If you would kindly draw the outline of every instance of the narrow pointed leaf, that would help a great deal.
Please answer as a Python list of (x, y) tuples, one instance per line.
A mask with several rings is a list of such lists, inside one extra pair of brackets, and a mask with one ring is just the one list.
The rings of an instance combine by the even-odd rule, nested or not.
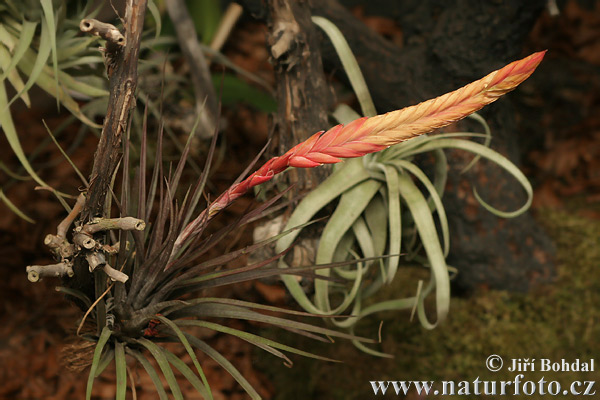
[(126, 364), (124, 348), (124, 344), (118, 341), (115, 344), (115, 354), (116, 376), (116, 400), (126, 400), (127, 379)]
[(103, 350), (106, 344), (112, 333), (108, 327), (104, 327), (96, 345), (88, 378), (86, 392), (86, 400), (91, 400), (91, 395), (94, 381), (95, 377), (95, 373), (98, 367)]
[(140, 352), (126, 348), (126, 353), (134, 357), (144, 368), (150, 377), (155, 387), (160, 400), (168, 400), (168, 396), (156, 371), (152, 365)]
[(171, 389), (172, 394), (176, 400), (183, 400), (182, 394), (176, 379), (164, 353), (167, 350), (165, 350), (149, 340), (144, 338), (138, 339), (136, 341), (150, 351), (152, 355), (156, 360), (165, 378)]

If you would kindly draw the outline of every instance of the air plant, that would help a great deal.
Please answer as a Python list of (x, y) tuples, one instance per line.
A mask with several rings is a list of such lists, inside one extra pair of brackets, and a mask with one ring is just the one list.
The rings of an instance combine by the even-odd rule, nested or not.
[[(127, 357), (139, 362), (154, 382), (159, 398), (166, 399), (167, 395), (157, 371), (150, 361), (155, 360), (176, 399), (184, 398), (173, 373), (173, 366), (206, 398), (212, 398), (210, 387), (195, 351), (200, 351), (212, 358), (234, 377), (254, 400), (261, 397), (234, 366), (207, 343), (194, 336), (191, 328), (200, 327), (235, 336), (253, 344), (290, 363), (286, 352), (327, 360), (323, 357), (250, 333), (228, 327), (222, 319), (242, 319), (270, 324), (319, 340), (328, 341), (324, 336), (371, 342), (369, 339), (269, 314), (276, 311), (296, 317), (322, 315), (322, 309), (299, 312), (227, 298), (207, 297), (206, 291), (213, 288), (270, 276), (300, 275), (356, 262), (348, 261), (282, 269), (267, 265), (285, 256), (289, 246), (271, 258), (241, 268), (222, 269), (229, 261), (278, 239), (306, 225), (301, 224), (262, 242), (210, 259), (202, 258), (229, 233), (261, 214), (279, 198), (281, 194), (213, 234), (207, 234), (207, 227), (220, 212), (245, 193), (291, 167), (310, 168), (376, 152), (459, 120), (483, 107), (513, 89), (530, 75), (541, 61), (545, 53), (540, 52), (518, 61), (460, 89), (412, 107), (369, 118), (364, 118), (317, 133), (279, 157), (274, 157), (249, 176), (236, 182), (195, 217), (196, 209), (202, 199), (211, 159), (216, 145), (216, 135), (213, 140), (204, 171), (180, 202), (176, 197), (189, 151), (190, 139), (176, 167), (165, 172), (162, 160), (162, 128), (158, 133), (156, 160), (151, 177), (147, 179), (147, 128), (143, 129), (139, 164), (133, 184), (129, 178), (130, 164), (128, 136), (123, 138), (123, 146), (121, 195), (119, 201), (109, 193), (106, 197), (104, 217), (77, 224), (71, 238), (67, 231), (87, 199), (81, 196), (70, 215), (60, 224), (56, 235), (49, 235), (46, 242), (54, 251), (59, 262), (52, 266), (28, 266), (29, 279), (34, 281), (44, 276), (61, 276), (66, 280), (78, 278), (73, 265), (85, 259), (94, 279), (93, 295), (73, 288), (60, 288), (87, 310), (77, 330), (81, 338), (95, 343), (85, 397), (90, 400), (94, 380), (111, 362), (115, 362), (117, 400), (126, 398), (128, 368)], [(192, 360), (195, 372), (162, 344), (166, 342), (180, 343)], [(118, 217), (110, 218), (113, 201), (119, 211)], [(321, 272), (316, 279), (331, 279)]]
[[(375, 258), (388, 254), (397, 256), (318, 271), (320, 275), (330, 276), (332, 271), (344, 284), (319, 279), (314, 285), (314, 301), (307, 296), (305, 287), (298, 280), (288, 276), (282, 277), (288, 290), (300, 306), (309, 312), (327, 315), (344, 315), (343, 319), (328, 319), (331, 323), (352, 333), (361, 319), (371, 314), (383, 311), (412, 310), (411, 319), (415, 312), (423, 327), (431, 330), (446, 319), (450, 301), (449, 283), (452, 269), (445, 260), (450, 248), (449, 226), (441, 199), (446, 185), (448, 164), (443, 149), (456, 148), (474, 153), (476, 157), (461, 171), (466, 173), (482, 156), (507, 171), (522, 185), (527, 195), (526, 203), (516, 211), (499, 211), (483, 201), (474, 189), (474, 195), (484, 208), (496, 215), (506, 218), (515, 217), (526, 211), (531, 203), (532, 189), (527, 179), (512, 162), (488, 147), (491, 140), (491, 131), (484, 119), (476, 113), (467, 116), (482, 126), (485, 133), (457, 132), (421, 136), (417, 139), (401, 143), (386, 150), (338, 165), (334, 173), (302, 199), (288, 219), (284, 230), (305, 223), (327, 205), (335, 203), (335, 208), (318, 238), (313, 262), (321, 264), (361, 257)], [(336, 50), (365, 116), (376, 116), (375, 107), (357, 62), (343, 35), (333, 23), (323, 17), (312, 17), (313, 22), (326, 33)], [(415, 295), (407, 298), (387, 298), (380, 302), (367, 300), (393, 281), (402, 261), (403, 266), (413, 265), (426, 268), (430, 273), (429, 283), (418, 282)], [(350, 122), (361, 117), (346, 105), (340, 105), (332, 115), (342, 123)], [(414, 160), (415, 155), (428, 153), (433, 160), (433, 178), (429, 177)], [(299, 229), (277, 240), (275, 249), (277, 253), (290, 246), (301, 233)], [(435, 294), (436, 320), (432, 323), (425, 312), (425, 300), (431, 292)], [(368, 353), (384, 357), (392, 356), (366, 347), (358, 341), (355, 346)], [(278, 262), (280, 268), (290, 268), (282, 257)], [(484, 138), (483, 145), (464, 138)]]

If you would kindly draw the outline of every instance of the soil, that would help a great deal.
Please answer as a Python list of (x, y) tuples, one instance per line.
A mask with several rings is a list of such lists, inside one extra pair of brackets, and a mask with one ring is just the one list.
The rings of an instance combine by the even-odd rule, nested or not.
[[(561, 6), (561, 15), (551, 16), (546, 12), (539, 18), (527, 40), (523, 54), (544, 49), (550, 50), (538, 71), (511, 97), (514, 103), (524, 171), (535, 186), (533, 213), (541, 220), (547, 213), (585, 218), (591, 225), (600, 222), (600, 2), (581, 2), (570, 0)], [(54, 232), (65, 212), (48, 191), (37, 190), (31, 181), (13, 182), (5, 173), (0, 173), (0, 183), (10, 200), (37, 223), (29, 225), (0, 204), (0, 341), (0, 399), (81, 399), (85, 391), (87, 371), (69, 371), (61, 365), (61, 354), (72, 344), (75, 327), (81, 312), (54, 290), (59, 282), (48, 278), (34, 285), (26, 280), (25, 266), (54, 262), (42, 243), (46, 234)], [(210, 187), (212, 199), (231, 184), (260, 150), (269, 132), (269, 115), (244, 103), (224, 109), (223, 114), (227, 126), (222, 144), (226, 157), (211, 177)], [(224, 335), (213, 335), (205, 339), (236, 365), (265, 399), (281, 398), (285, 379), (312, 379), (309, 386), (320, 385), (319, 391), (309, 392), (317, 398), (347, 398), (339, 390), (327, 392), (326, 384), (310, 373), (315, 364), (301, 364), (290, 370), (277, 368), (277, 373), (256, 362), (256, 352), (251, 345)], [(232, 34), (224, 52), (237, 64), (274, 82), (265, 49), (265, 26), (249, 19), (243, 19)], [(56, 110), (56, 104), (40, 93), (31, 109), (15, 108), (13, 112), (26, 154), (31, 154), (48, 136), (41, 122), (43, 118), (52, 130), (69, 118), (68, 112)], [(71, 168), (54, 145), (45, 144), (34, 162), (42, 177), (53, 187), (74, 194), (81, 185)], [(77, 123), (71, 123), (58, 137), (63, 148), (74, 147), (70, 155), (80, 171), (89, 172), (97, 141), (93, 134), (79, 135)], [(233, 287), (227, 294), (243, 299), (293, 307), (279, 284), (257, 282)], [(396, 43), (403, 42), (403, 26), (392, 14), (383, 16), (368, 13), (365, 7), (355, 6), (352, 11), (371, 28)], [(205, 358), (201, 358), (217, 399), (243, 399), (247, 397), (233, 379)], [(114, 398), (114, 382), (108, 372), (94, 386), (94, 400)], [(253, 202), (252, 196), (246, 196), (223, 215), (221, 223), (237, 219)], [(247, 226), (216, 251), (224, 251), (225, 247), (242, 246), (252, 242), (252, 228)], [(0, 160), (15, 172), (19, 164), (2, 134), (0, 138)], [(477, 292), (479, 312), (486, 307), (485, 298), (492, 302), (506, 300), (497, 292), (488, 292), (486, 285), (480, 285)], [(138, 399), (156, 399), (146, 375), (139, 374)], [(399, 337), (400, 344), (386, 346), (399, 354), (422, 350)], [(431, 354), (420, 353), (414, 362), (434, 364), (443, 362)], [(553, 241), (560, 242), (560, 221), (549, 218)], [(186, 386), (184, 397), (189, 400), (199, 398), (193, 389)], [(356, 369), (365, 369), (372, 361), (362, 356), (363, 365), (353, 364)], [(257, 326), (236, 322), (239, 329), (257, 330)], [(580, 293), (571, 292), (569, 301), (578, 305)], [(537, 289), (537, 294), (552, 290), (552, 283)], [(573, 355), (582, 349), (573, 345)], [(202, 154), (198, 154), (198, 162), (202, 166)], [(596, 330), (597, 320), (591, 323)]]

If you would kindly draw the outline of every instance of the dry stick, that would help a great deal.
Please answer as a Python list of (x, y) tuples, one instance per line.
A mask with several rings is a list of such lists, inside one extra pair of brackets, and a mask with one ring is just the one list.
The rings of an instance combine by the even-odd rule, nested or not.
[(96, 245), (96, 241), (90, 236), (86, 234), (82, 233), (76, 233), (73, 237), (73, 243), (80, 248), (88, 249), (89, 250), (93, 249)]
[(66, 239), (66, 235), (69, 228), (81, 210), (85, 201), (85, 196), (82, 192), (78, 197), (76, 203), (71, 211), (57, 227), (57, 235), (49, 234), (44, 238), (44, 244), (52, 250), (57, 255), (62, 259), (68, 258), (74, 255), (75, 251), (75, 247)]
[(31, 282), (36, 282), (40, 280), (40, 278), (47, 276), (48, 277), (62, 277), (66, 276), (71, 277), (73, 276), (73, 270), (70, 263), (66, 262), (56, 263), (58, 264), (44, 265), (35, 265), (26, 267), (26, 271), (28, 275), (28, 280)]
[[(97, 150), (94, 157), (94, 161), (87, 198), (82, 214), (82, 220), (88, 221), (93, 217), (102, 215), (105, 197), (110, 185), (111, 178), (118, 162), (121, 145), (122, 136), (129, 121), (130, 111), (135, 105), (135, 90), (137, 86), (137, 69), (140, 41), (142, 33), (147, 0), (128, 0), (126, 5), (125, 22), (125, 46), (120, 46), (120, 39), (114, 42), (107, 38), (107, 53), (115, 46), (122, 48), (109, 55), (114, 61), (114, 71), (109, 77), (110, 96), (106, 116)], [(90, 33), (97, 34), (92, 29)]]
[(125, 46), (126, 42), (125, 37), (121, 33), (114, 25), (106, 23), (93, 19), (83, 19), (80, 23), (80, 30), (85, 33), (88, 33), (93, 35), (98, 36), (104, 39), (109, 43), (113, 43), (120, 46)]
[[(118, 163), (122, 138), (130, 118), (130, 111), (135, 105), (135, 92), (137, 85), (137, 69), (140, 44), (147, 4), (147, 0), (127, 0), (125, 9), (124, 26), (124, 43), (114, 32), (111, 27), (106, 29), (107, 35), (106, 55), (110, 62), (108, 66), (110, 95), (105, 119), (98, 147), (94, 156), (94, 160), (86, 202), (81, 213), (81, 220), (84, 224), (94, 217), (103, 216), (105, 200), (111, 183), (111, 179)], [(75, 277), (69, 282), (69, 286), (81, 289), (85, 292), (92, 291), (93, 296), (93, 277), (88, 271), (88, 266), (85, 257), (76, 257), (74, 266)], [(99, 25), (94, 21), (91, 28), (87, 24), (83, 24), (85, 30), (92, 34), (103, 34), (105, 26)]]
[(196, 101), (196, 107), (197, 113), (200, 119), (200, 124), (199, 137), (206, 138), (212, 137), (216, 126), (217, 110), (216, 95), (214, 90), (207, 63), (198, 40), (193, 21), (189, 14), (184, 0), (166, 0), (167, 10), (175, 28), (179, 44), (185, 58), (190, 68), (192, 84), (193, 84)]
[(140, 231), (144, 230), (146, 225), (144, 221), (140, 219), (132, 217), (124, 217), (120, 218), (95, 218), (90, 222), (82, 227), (82, 232), (89, 234), (92, 234), (100, 231), (113, 230), (126, 230), (124, 231), (136, 230)]
[(78, 197), (76, 203), (71, 211), (57, 227), (57, 236), (61, 238), (65, 238), (67, 233), (68, 229), (75, 219), (80, 212), (85, 202), (85, 196), (82, 192)]
[[(231, 2), (229, 5), (220, 21), (216, 31), (212, 40), (209, 47), (213, 50), (218, 51), (222, 48), (234, 27), (237, 22), (242, 14), (243, 10), (242, 6), (236, 3)], [(210, 64), (210, 58), (207, 63)]]
[(84, 324), (86, 319), (89, 314), (94, 308), (102, 299), (112, 288), (114, 285), (114, 281), (102, 294), (102, 295), (97, 298), (95, 302), (91, 305), (84, 315), (80, 323), (76, 332), (76, 335), (79, 336), (80, 331)]
[(107, 263), (103, 264), (103, 269), (107, 276), (114, 282), (114, 281), (118, 281), (122, 283), (124, 283), (129, 279), (128, 275), (125, 274), (120, 271), (113, 268)]

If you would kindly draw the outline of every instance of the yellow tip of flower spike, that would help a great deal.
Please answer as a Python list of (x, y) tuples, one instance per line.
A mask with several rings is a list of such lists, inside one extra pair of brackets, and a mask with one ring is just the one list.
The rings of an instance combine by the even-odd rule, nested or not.
[(483, 78), (452, 92), (407, 108), (372, 117), (365, 122), (361, 129), (369, 131), (368, 136), (365, 140), (371, 143), (389, 146), (447, 125), (463, 118), (491, 103), (503, 95), (514, 89), (531, 75), (543, 59), (546, 51), (541, 51), (512, 63), (499, 70), (492, 72)]
[(532, 74), (544, 57), (546, 51), (541, 51), (512, 63), (480, 79), (452, 92), (410, 107), (369, 118), (360, 118), (344, 126), (339, 124), (325, 132), (318, 132), (283, 155), (269, 160), (262, 167), (238, 184), (231, 187), (210, 204), (208, 208), (186, 227), (177, 239), (173, 253), (208, 220), (251, 188), (269, 180), (289, 167), (310, 168), (325, 164), (339, 163), (342, 158), (358, 157), (385, 149), (390, 146), (448, 125), (461, 119), (484, 107), (515, 88)]

